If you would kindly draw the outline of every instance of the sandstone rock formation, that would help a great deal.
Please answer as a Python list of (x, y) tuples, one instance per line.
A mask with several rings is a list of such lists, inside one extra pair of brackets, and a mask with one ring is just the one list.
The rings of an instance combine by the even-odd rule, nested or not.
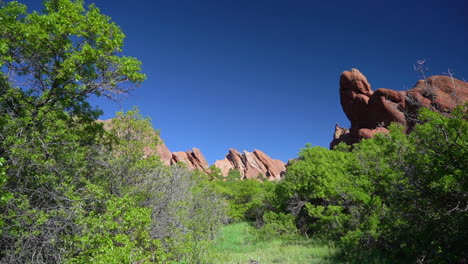
[[(271, 180), (279, 179), (285, 171), (285, 165), (282, 161), (272, 159), (260, 150), (255, 150), (251, 152), (246, 151), (242, 154), (234, 149), (230, 149), (228, 154), (224, 160), (216, 161), (215, 166), (221, 169), (224, 176), (226, 176), (231, 169), (236, 169), (240, 171), (242, 178), (254, 179), (261, 175)], [(185, 164), (190, 170), (199, 170), (205, 173), (209, 173), (211, 172), (207, 161), (201, 151), (197, 148), (183, 152), (171, 152), (164, 143), (156, 131), (151, 131), (147, 140), (151, 137), (157, 136), (158, 144), (155, 146), (145, 146), (143, 149), (143, 158), (154, 155), (159, 156), (162, 162), (167, 166), (169, 166), (180, 162)], [(112, 130), (112, 119), (107, 120), (99, 120), (98, 122), (103, 123), (104, 129), (108, 130)]]
[[(332, 142), (330, 144), (330, 148), (332, 148), (337, 145), (341, 142), (347, 142), (349, 141), (348, 136), (349, 138), (349, 129), (344, 128), (337, 124), (335, 124), (335, 130)], [(289, 161), (288, 164), (289, 166)]]
[(202, 171), (206, 173), (209, 173), (209, 166), (204, 156), (199, 149), (195, 148), (192, 148), (191, 152), (190, 150), (185, 152), (173, 152), (172, 155), (171, 159), (169, 162), (171, 165), (177, 163), (177, 162), (181, 162), (185, 163), (188, 167), (190, 169), (196, 169)]
[[(275, 180), (280, 179), (281, 175), (286, 171), (285, 163), (280, 160), (273, 159), (263, 152), (259, 150), (255, 150), (252, 152), (245, 151), (241, 153), (234, 149), (230, 149), (224, 160), (216, 160), (214, 165), (220, 169), (224, 177), (226, 177), (231, 169), (239, 170), (242, 179), (256, 179), (261, 175), (271, 180)], [(188, 168), (192, 170), (196, 169), (206, 173), (210, 173), (209, 165), (201, 151), (197, 148), (184, 152), (170, 152), (170, 151), (161, 140), (161, 144), (157, 148), (156, 153), (166, 165), (172, 165), (181, 162), (186, 164)]]
[[(171, 151), (169, 150), (162, 140), (160, 140), (160, 142), (157, 146), (156, 150), (156, 154), (160, 157), (161, 161), (163, 161), (166, 166), (167, 166), (171, 165), (172, 155)], [(146, 151), (145, 152), (146, 154)]]
[(383, 132), (388, 132), (387, 127), (393, 122), (401, 124), (407, 128), (407, 132), (410, 132), (415, 123), (415, 119), (417, 111), (420, 107), (425, 107), (441, 113), (449, 113), (456, 107), (468, 101), (468, 83), (463, 81), (446, 76), (435, 75), (424, 80), (418, 81), (414, 87), (407, 91), (398, 91), (382, 88), (373, 91), (370, 84), (365, 76), (357, 69), (343, 72), (340, 79), (340, 97), (342, 107), (346, 115), (351, 122), (351, 129), (347, 131), (337, 126), (335, 130), (334, 138), (329, 147), (332, 148), (341, 142), (345, 142), (351, 144), (358, 142), (362, 139), (373, 137), (376, 133)]
[(241, 153), (234, 149), (230, 149), (224, 160), (217, 160), (214, 165), (219, 168), (224, 176), (228, 176), (227, 175), (231, 169), (239, 170), (241, 175), (242, 179), (256, 179), (260, 175), (262, 175), (270, 180), (280, 179), (281, 175), (286, 171), (285, 163), (279, 160), (272, 159), (267, 155), (263, 152), (259, 150), (255, 150), (252, 152), (245, 151), (241, 155)]

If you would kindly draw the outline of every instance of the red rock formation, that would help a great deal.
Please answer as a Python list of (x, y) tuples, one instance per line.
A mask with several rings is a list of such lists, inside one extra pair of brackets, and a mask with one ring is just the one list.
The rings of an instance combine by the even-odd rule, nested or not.
[(335, 128), (334, 138), (330, 146), (332, 148), (340, 142), (344, 142), (351, 144), (358, 142), (362, 139), (373, 137), (376, 133), (385, 132), (389, 132), (386, 128), (393, 122), (401, 124), (407, 127), (407, 132), (411, 131), (413, 126), (417, 111), (420, 107), (425, 107), (443, 113), (449, 113), (456, 107), (465, 103), (468, 101), (468, 83), (446, 76), (433, 76), (424, 80), (418, 81), (414, 87), (407, 91), (398, 91), (382, 88), (372, 91), (371, 86), (364, 75), (356, 69), (343, 72), (340, 79), (340, 92), (341, 104), (344, 111), (351, 123), (351, 127), (349, 132)]
[(204, 156), (199, 149), (193, 147), (192, 151), (180, 152), (173, 152), (172, 155), (170, 162), (171, 165), (176, 163), (181, 162), (185, 163), (188, 167), (190, 169), (196, 169), (202, 171), (206, 173), (209, 173), (209, 166)]
[[(260, 174), (271, 180), (278, 179), (285, 170), (285, 164), (279, 160), (274, 160), (261, 151), (255, 149), (253, 153), (246, 151), (242, 154), (234, 149), (230, 149), (228, 154), (224, 160), (215, 162), (215, 166), (221, 169), (223, 175), (227, 176), (230, 169), (238, 169), (240, 172), (243, 178), (252, 179), (257, 178)], [(171, 152), (164, 143), (155, 130), (154, 132), (158, 140), (158, 145), (155, 147), (146, 146), (143, 150), (144, 151), (143, 158), (154, 155), (159, 156), (162, 162), (168, 166), (173, 165), (179, 162), (185, 163), (188, 168), (192, 170), (199, 170), (205, 173), (210, 173), (209, 164), (200, 150), (196, 148), (194, 148), (185, 152)], [(97, 122), (102, 122), (105, 130), (111, 130), (111, 119), (104, 121), (100, 120)]]
[(160, 142), (157, 146), (156, 153), (164, 163), (166, 166), (171, 165), (172, 154), (165, 144), (164, 144), (161, 139)]
[[(350, 136), (349, 135), (349, 130), (340, 126), (337, 124), (335, 124), (335, 130), (332, 142), (330, 144), (330, 149), (332, 149), (341, 142), (347, 142), (346, 137)], [(288, 166), (289, 164), (291, 162), (288, 162)]]
[(227, 175), (231, 169), (235, 169), (240, 171), (241, 177), (244, 179), (256, 179), (260, 175), (262, 175), (270, 180), (275, 180), (280, 179), (281, 175), (286, 171), (285, 163), (279, 160), (272, 159), (267, 155), (263, 152), (259, 150), (255, 150), (252, 152), (244, 151), (243, 155), (235, 149), (230, 149), (224, 160), (217, 160), (214, 165), (219, 168), (224, 176), (228, 176)]

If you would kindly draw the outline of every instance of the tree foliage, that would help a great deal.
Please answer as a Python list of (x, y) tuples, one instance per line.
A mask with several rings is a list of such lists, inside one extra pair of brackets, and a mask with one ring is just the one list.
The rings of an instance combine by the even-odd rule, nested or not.
[(375, 138), (363, 141), (354, 145), (352, 150), (342, 144), (332, 151), (317, 147), (307, 147), (300, 152), (299, 159), (289, 167), (285, 178), (275, 189), (276, 195), (273, 201), (277, 208), (294, 216), (296, 224), (303, 233), (341, 240), (348, 254), (362, 253), (364, 250), (383, 249), (399, 258), (408, 258), (422, 262), (431, 261), (449, 263), (464, 263), (467, 259), (463, 244), (468, 239), (465, 227), (468, 207), (466, 176), (468, 171), (467, 154), (468, 130), (467, 114), (466, 107), (454, 110), (451, 116), (445, 116), (423, 108), (419, 115), (419, 124), (409, 136), (403, 134), (403, 128), (392, 125), (389, 134), (378, 134)]
[(124, 113), (118, 113), (117, 117), (105, 123), (96, 121), (101, 111), (91, 107), (87, 100), (91, 96), (104, 96), (115, 100), (139, 85), (145, 77), (140, 71), (140, 61), (121, 55), (124, 35), (118, 27), (94, 5), (86, 6), (79, 0), (44, 0), (43, 12), (27, 13), (26, 6), (14, 1), (0, 4), (0, 154), (3, 158), (0, 167), (0, 263), (120, 263), (185, 261), (194, 262), (208, 251), (207, 244), (214, 235), (224, 215), (223, 202), (198, 176), (184, 168), (177, 167), (165, 168), (154, 152), (160, 138), (148, 119), (141, 116), (137, 109)]
[(237, 180), (215, 181), (211, 183), (217, 188), (215, 190), (225, 198), (228, 202), (228, 209), (227, 214), (229, 218), (229, 221), (262, 221), (262, 216), (267, 204), (268, 196), (273, 193), (274, 184), (271, 182), (262, 182), (251, 179), (241, 180)]
[(80, 111), (84, 99), (90, 94), (112, 96), (126, 93), (146, 77), (140, 73), (140, 62), (132, 57), (118, 56), (122, 50), (124, 35), (118, 26), (93, 5), (85, 7), (83, 1), (57, 0), (45, 1), (43, 12), (26, 13), (26, 6), (14, 1), (7, 4), (3, 4), (0, 15), (2, 21), (0, 49), (1, 53), (0, 66), (5, 68), (4, 72), (11, 83), (21, 85), (22, 90), (27, 92), (27, 102), (35, 107), (58, 106), (76, 113)]
[(91, 107), (86, 100), (91, 95), (107, 95), (124, 94), (144, 79), (144, 75), (140, 73), (140, 63), (136, 59), (119, 56), (123, 42), (123, 33), (108, 17), (100, 14), (99, 9), (93, 6), (85, 7), (82, 1), (53, 0), (44, 2), (43, 12), (27, 13), (26, 6), (14, 1), (0, 4), (0, 67), (0, 136), (1, 140), (0, 151), (6, 162), (6, 177), (2, 177), (2, 191), (8, 194), (9, 200), (2, 204), (0, 251), (0, 260), (5, 263), (58, 263), (77, 250), (74, 245), (63, 238), (78, 235), (82, 230), (79, 221), (81, 208), (87, 204), (76, 202), (85, 199), (88, 183), (94, 171), (88, 159), (96, 155), (94, 146), (102, 139), (103, 131), (101, 125), (94, 122), (100, 111)]

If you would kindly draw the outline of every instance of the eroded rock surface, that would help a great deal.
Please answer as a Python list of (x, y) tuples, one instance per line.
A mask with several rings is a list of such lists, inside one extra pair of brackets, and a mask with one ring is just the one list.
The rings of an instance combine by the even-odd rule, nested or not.
[(195, 148), (191, 148), (193, 149), (185, 152), (173, 152), (172, 154), (172, 158), (170, 162), (171, 165), (176, 163), (178, 162), (182, 162), (186, 164), (190, 169), (196, 169), (202, 171), (206, 173), (209, 173), (209, 166), (204, 156), (199, 149)]
[(230, 149), (224, 160), (217, 160), (214, 165), (219, 168), (224, 176), (227, 176), (230, 170), (235, 169), (239, 171), (243, 179), (255, 179), (259, 177), (265, 177), (271, 180), (275, 180), (280, 179), (281, 175), (286, 171), (285, 163), (280, 160), (276, 160), (271, 158), (263, 152), (259, 150), (255, 150), (252, 152), (245, 151), (242, 153), (234, 149)]
[(446, 76), (436, 75), (423, 80), (418, 81), (413, 88), (407, 91), (396, 91), (384, 88), (380, 88), (373, 91), (370, 84), (365, 76), (357, 69), (343, 72), (340, 78), (340, 99), (343, 110), (348, 118), (351, 122), (351, 128), (347, 131), (342, 129), (337, 125), (330, 148), (332, 148), (341, 142), (352, 144), (356, 143), (363, 139), (372, 137), (377, 133), (384, 132), (388, 132), (387, 127), (393, 122), (398, 123), (406, 127), (409, 133), (413, 127), (418, 109), (422, 107), (426, 107), (434, 111), (446, 114), (451, 112), (454, 108), (467, 102), (468, 100), (468, 83), (463, 81)]
[[(239, 170), (243, 179), (255, 179), (259, 177), (265, 177), (271, 180), (279, 179), (285, 171), (285, 164), (280, 160), (276, 160), (271, 158), (263, 152), (259, 150), (255, 150), (252, 152), (245, 151), (241, 153), (234, 149), (230, 149), (224, 160), (217, 161), (214, 165), (220, 169), (225, 177), (231, 169), (235, 169)], [(143, 158), (155, 155), (159, 156), (162, 162), (167, 166), (173, 165), (180, 162), (185, 164), (190, 170), (199, 170), (205, 173), (210, 173), (209, 164), (201, 151), (197, 147), (187, 151), (171, 152), (160, 137), (156, 131), (151, 131), (148, 137), (157, 137), (157, 145), (151, 144), (143, 147)], [(104, 129), (108, 130), (112, 130), (112, 119), (97, 121), (103, 123)]]

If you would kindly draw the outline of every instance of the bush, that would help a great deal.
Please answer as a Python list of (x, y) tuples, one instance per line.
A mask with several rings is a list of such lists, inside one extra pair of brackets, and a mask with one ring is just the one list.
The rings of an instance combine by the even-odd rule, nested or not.
[(256, 239), (262, 241), (279, 239), (287, 241), (291, 241), (299, 239), (298, 232), (295, 223), (295, 218), (291, 214), (281, 213), (276, 213), (272, 211), (266, 211), (263, 215), (262, 221), (262, 225), (253, 231)]
[(284, 180), (278, 184), (272, 204), (281, 211), (290, 213), (294, 217), (295, 223), (302, 233), (340, 240), (348, 257), (381, 248), (399, 259), (410, 259), (421, 262), (432, 261), (443, 263), (465, 263), (468, 258), (462, 246), (468, 238), (463, 226), (467, 221), (466, 206), (468, 202), (466, 195), (467, 190), (466, 175), (468, 168), (467, 156), (468, 132), (467, 112), (466, 107), (454, 111), (450, 118), (423, 108), (419, 116), (420, 123), (409, 136), (405, 135), (402, 127), (391, 125), (389, 134), (378, 134), (372, 139), (366, 140), (354, 145), (352, 150), (342, 145), (337, 147), (334, 151), (316, 147), (307, 147), (300, 152), (299, 159), (289, 166)]
[(217, 192), (227, 200), (228, 204), (228, 208), (227, 215), (231, 221), (261, 221), (263, 213), (267, 205), (267, 198), (273, 189), (274, 183), (270, 182), (260, 182), (256, 180), (252, 180), (246, 179), (247, 180), (225, 181), (216, 181), (212, 182), (216, 187)]
[(138, 204), (151, 211), (151, 217), (150, 227), (146, 230), (149, 234), (149, 238), (161, 241), (164, 250), (170, 253), (168, 259), (180, 261), (196, 262), (203, 255), (208, 254), (208, 245), (214, 236), (225, 217), (224, 202), (212, 189), (206, 177), (190, 171), (184, 165), (163, 166), (157, 156), (147, 154), (154, 150), (159, 142), (158, 134), (152, 129), (149, 118), (143, 118), (139, 113), (137, 108), (126, 113), (118, 113), (116, 118), (109, 121), (108, 126), (113, 140), (111, 145), (101, 145), (99, 149), (101, 154), (93, 158), (97, 163), (95, 172), (102, 185), (106, 186), (109, 193), (123, 197), (129, 196), (138, 198)]
[(145, 261), (156, 263), (164, 263), (168, 258), (169, 254), (165, 253), (159, 239), (150, 238), (150, 230), (152, 222), (151, 215), (151, 209), (140, 205), (138, 198), (127, 196), (119, 197), (108, 194), (97, 186), (89, 186), (88, 189), (95, 190), (86, 195), (88, 199), (94, 199), (93, 206), (87, 206), (77, 201), (76, 207), (79, 215), (76, 221), (80, 229), (79, 234), (65, 239), (70, 243), (74, 243), (80, 250), (67, 258), (66, 263), (131, 263)]

